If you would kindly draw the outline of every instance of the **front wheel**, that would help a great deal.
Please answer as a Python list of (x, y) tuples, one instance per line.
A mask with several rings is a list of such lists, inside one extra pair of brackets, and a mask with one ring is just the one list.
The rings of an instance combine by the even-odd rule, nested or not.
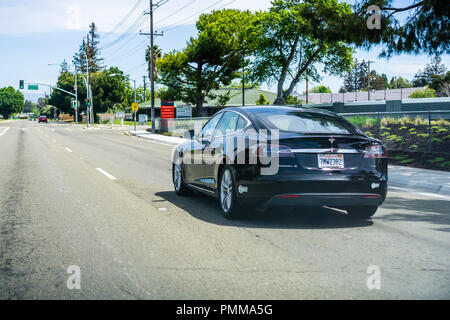
[(376, 212), (378, 208), (377, 206), (361, 206), (359, 207), (351, 207), (346, 209), (346, 210), (350, 217), (357, 218), (366, 219), (372, 217)]
[(223, 171), (221, 177), (220, 181), (219, 194), (220, 206), (222, 211), (225, 218), (230, 219), (236, 219), (242, 216), (242, 209), (237, 201), (234, 182), (232, 171), (232, 169), (230, 166), (226, 166)]
[(175, 163), (172, 168), (173, 177), (173, 181), (175, 192), (178, 195), (183, 196), (190, 195), (193, 191), (187, 187), (184, 183), (183, 178), (183, 173), (181, 164)]

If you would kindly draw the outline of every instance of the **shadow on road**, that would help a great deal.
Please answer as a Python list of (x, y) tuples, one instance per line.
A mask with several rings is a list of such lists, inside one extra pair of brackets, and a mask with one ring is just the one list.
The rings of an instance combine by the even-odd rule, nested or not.
[(341, 211), (323, 207), (278, 208), (273, 208), (263, 213), (252, 210), (243, 218), (239, 220), (228, 220), (223, 217), (219, 207), (218, 201), (206, 196), (195, 193), (194, 195), (187, 197), (183, 197), (177, 196), (174, 191), (158, 192), (156, 195), (184, 210), (195, 218), (209, 223), (213, 223), (219, 225), (253, 228), (292, 229), (326, 229), (368, 227), (374, 224), (371, 220), (360, 220), (350, 219), (346, 214)]
[(426, 222), (443, 226), (443, 228), (437, 230), (449, 232), (450, 230), (450, 202), (446, 200), (430, 199), (410, 199), (391, 196), (386, 199), (386, 200), (382, 207), (388, 212), (378, 217), (379, 220), (399, 221), (422, 222)]

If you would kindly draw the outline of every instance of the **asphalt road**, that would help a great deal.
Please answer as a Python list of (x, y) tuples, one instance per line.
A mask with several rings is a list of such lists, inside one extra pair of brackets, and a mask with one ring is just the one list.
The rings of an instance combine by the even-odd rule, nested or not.
[[(349, 219), (340, 211), (327, 208), (307, 208), (292, 210), (274, 210), (239, 221), (229, 221), (223, 218), (215, 201), (201, 195), (183, 198), (174, 195), (171, 181), (170, 158), (172, 147), (124, 135), (119, 129), (88, 130), (69, 125), (40, 124), (27, 121), (0, 122), (0, 299), (363, 299), (450, 298), (450, 198), (390, 188), (387, 200), (371, 221), (357, 221)], [(68, 266), (78, 266), (81, 273), (80, 289), (67, 289)], [(368, 289), (368, 268), (372, 264), (380, 269), (380, 289)]]

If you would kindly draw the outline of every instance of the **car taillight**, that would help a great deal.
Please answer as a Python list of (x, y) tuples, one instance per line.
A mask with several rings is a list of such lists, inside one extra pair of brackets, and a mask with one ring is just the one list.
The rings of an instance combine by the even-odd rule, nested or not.
[(259, 145), (257, 149), (257, 153), (258, 157), (269, 157), (277, 155), (280, 157), (295, 157), (295, 156), (291, 151), (291, 147), (284, 145), (280, 145), (269, 144), (265, 145)]
[(387, 158), (387, 151), (385, 147), (381, 145), (374, 145), (366, 147), (364, 154), (364, 158)]

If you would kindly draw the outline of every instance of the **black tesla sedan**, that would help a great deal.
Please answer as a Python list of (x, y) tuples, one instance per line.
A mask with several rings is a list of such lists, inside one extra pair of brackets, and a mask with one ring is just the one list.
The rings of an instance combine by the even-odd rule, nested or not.
[(219, 199), (221, 209), (226, 218), (237, 218), (251, 207), (264, 209), (271, 206), (327, 206), (346, 210), (350, 216), (361, 218), (370, 218), (385, 199), (387, 191), (388, 173), (388, 164), (387, 153), (381, 142), (364, 134), (361, 130), (345, 119), (334, 113), (318, 109), (271, 106), (249, 107), (227, 108), (214, 115), (196, 135), (192, 129), (187, 136), (192, 139), (176, 147), (173, 157), (173, 180), (175, 191), (178, 195), (187, 195), (195, 190)]

